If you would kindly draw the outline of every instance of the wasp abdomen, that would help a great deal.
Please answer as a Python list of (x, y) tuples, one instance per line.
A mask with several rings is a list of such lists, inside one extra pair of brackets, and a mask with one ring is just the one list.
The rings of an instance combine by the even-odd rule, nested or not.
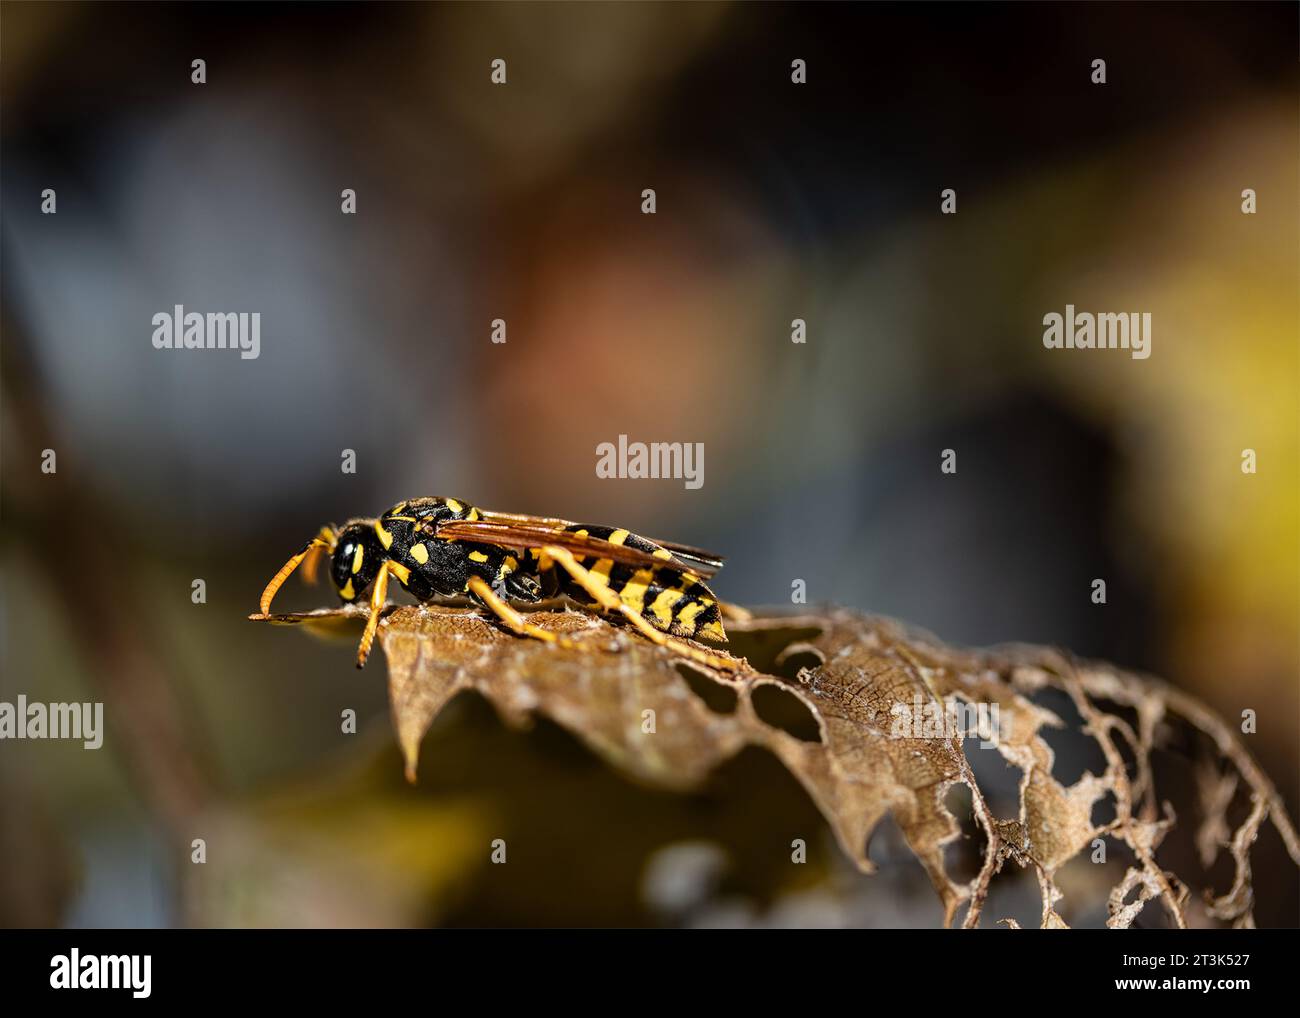
[[(624, 603), (639, 613), (655, 628), (673, 635), (725, 641), (726, 637), (716, 596), (700, 578), (668, 565), (639, 568), (606, 558), (580, 557), (578, 563), (587, 569), (595, 581), (617, 594)], [(671, 554), (653, 542), (624, 530), (601, 525), (575, 524), (565, 528), (569, 532), (601, 539), (651, 554), (656, 558), (671, 559)], [(559, 586), (565, 594), (585, 603), (590, 599), (582, 587), (570, 577), (562, 573)]]

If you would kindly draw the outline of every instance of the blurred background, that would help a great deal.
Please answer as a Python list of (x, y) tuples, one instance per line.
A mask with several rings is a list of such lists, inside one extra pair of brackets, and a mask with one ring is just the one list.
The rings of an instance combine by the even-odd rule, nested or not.
[[(0, 743), (0, 920), (9, 925), (934, 924), (941, 912), (922, 874), (888, 825), (871, 847), (882, 875), (852, 873), (802, 790), (769, 756), (747, 750), (693, 797), (641, 789), (610, 773), (557, 727), (511, 733), (474, 697), (455, 702), (425, 740), (420, 785), (404, 785), (379, 667), (356, 673), (350, 651), (244, 620), (270, 574), (320, 526), (422, 494), (456, 495), (493, 508), (605, 522), (720, 550), (730, 559), (715, 588), (727, 600), (788, 606), (795, 578), (810, 598), (904, 618), (953, 643), (1047, 642), (1165, 676), (1231, 719), (1257, 711), (1253, 750), (1296, 815), (1300, 591), (1297, 12), (1294, 5), (889, 6), (680, 4), (216, 6), (21, 4), (3, 8), (3, 584), (1, 700), (103, 701), (110, 728), (102, 751), (59, 742)], [(261, 312), (261, 356), (153, 350), (151, 316), (173, 308)], [(1042, 317), (1065, 308), (1153, 314), (1153, 354), (1044, 350)], [(705, 482), (597, 479), (594, 447), (617, 438), (705, 443)], [(1260, 925), (1297, 925), (1297, 878), (1270, 826), (1255, 851)], [(496, 836), (548, 847), (492, 871), (483, 845)], [(277, 608), (330, 604), (332, 593), (290, 582)], [(991, 909), (1036, 924), (1033, 885)], [(812, 866), (789, 866), (790, 837), (809, 837)], [(1101, 900), (1065, 917), (1084, 926), (1105, 919)], [(194, 837), (207, 840), (208, 864), (188, 863)], [(939, 214), (942, 189), (957, 191), (957, 215)], [(339, 732), (344, 709), (358, 712), (358, 735)], [(342, 189), (355, 189), (357, 215), (340, 214)], [(1241, 214), (1242, 189), (1258, 193), (1258, 214)], [(1258, 474), (1242, 474), (1242, 449), (1257, 450)], [(807, 321), (807, 344), (791, 343), (791, 319)], [(642, 189), (656, 189), (657, 214), (641, 214)], [(41, 214), (43, 189), (57, 191), (57, 215)], [(807, 84), (791, 84), (793, 59), (807, 61)], [(1107, 579), (1107, 605), (1090, 601), (1096, 577)], [(1095, 58), (1107, 60), (1107, 84), (1090, 82)], [(57, 474), (40, 472), (44, 449), (57, 451)]]

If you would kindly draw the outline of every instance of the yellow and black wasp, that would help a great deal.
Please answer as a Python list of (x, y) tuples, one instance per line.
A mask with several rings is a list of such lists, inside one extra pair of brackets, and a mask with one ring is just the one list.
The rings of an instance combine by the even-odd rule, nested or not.
[(712, 668), (734, 671), (743, 667), (741, 660), (682, 641), (680, 636), (725, 643), (723, 612), (744, 615), (742, 609), (722, 605), (704, 582), (722, 567), (722, 557), (683, 545), (648, 540), (624, 529), (576, 524), (566, 520), (486, 511), (454, 498), (426, 497), (400, 502), (376, 519), (352, 519), (338, 529), (327, 525), (278, 571), (262, 592), (259, 618), (267, 617), (276, 591), (307, 557), (328, 553), (332, 580), (343, 603), (355, 603), (368, 595), (370, 611), (358, 652), (357, 667), (365, 666), (392, 576), (420, 602), (462, 595), (489, 611), (516, 634), (573, 647), (580, 645), (529, 622), (512, 606), (564, 595), (588, 609), (622, 616), (648, 638)]

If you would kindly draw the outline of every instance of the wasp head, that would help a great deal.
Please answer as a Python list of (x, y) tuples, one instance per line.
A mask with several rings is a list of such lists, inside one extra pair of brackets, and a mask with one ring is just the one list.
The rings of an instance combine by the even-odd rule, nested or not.
[(352, 602), (361, 596), (375, 578), (387, 555), (372, 526), (359, 523), (346, 526), (338, 535), (331, 562), (331, 577), (341, 599), (346, 603)]

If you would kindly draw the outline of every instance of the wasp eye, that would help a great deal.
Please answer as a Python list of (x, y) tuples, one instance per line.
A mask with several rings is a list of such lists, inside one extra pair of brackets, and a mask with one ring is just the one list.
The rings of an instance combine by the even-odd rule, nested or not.
[(352, 567), (354, 560), (361, 551), (361, 546), (353, 541), (344, 541), (338, 546), (335, 552), (332, 563), (332, 576), (335, 586), (341, 590), (347, 585), (354, 571)]

